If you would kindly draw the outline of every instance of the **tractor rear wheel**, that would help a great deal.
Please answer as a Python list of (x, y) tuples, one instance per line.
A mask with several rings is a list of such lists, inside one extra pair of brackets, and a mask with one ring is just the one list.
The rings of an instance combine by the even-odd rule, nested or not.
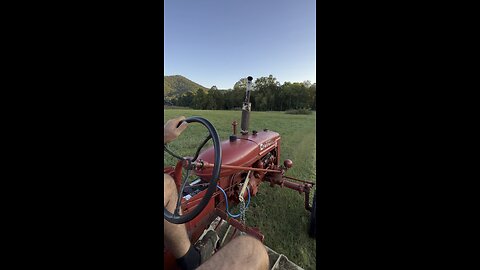
[(311, 212), (310, 220), (309, 233), (310, 237), (315, 238), (316, 236), (316, 192), (315, 192), (312, 205)]

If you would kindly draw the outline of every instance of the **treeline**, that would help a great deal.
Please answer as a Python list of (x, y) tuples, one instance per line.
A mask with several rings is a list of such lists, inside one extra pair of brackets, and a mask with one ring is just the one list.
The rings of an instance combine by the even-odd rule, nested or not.
[[(259, 111), (282, 111), (294, 109), (307, 109), (316, 110), (316, 84), (312, 84), (308, 81), (300, 83), (294, 83), (286, 82), (282, 85), (271, 75), (268, 77), (257, 78), (254, 83), (250, 98), (252, 105), (252, 110)], [(208, 90), (198, 89), (195, 93), (189, 92), (185, 93), (171, 101), (175, 106), (189, 107), (194, 109), (211, 110), (223, 110), (240, 109), (245, 98), (247, 79), (242, 77), (235, 85), (233, 89), (227, 90), (218, 90), (215, 86)]]

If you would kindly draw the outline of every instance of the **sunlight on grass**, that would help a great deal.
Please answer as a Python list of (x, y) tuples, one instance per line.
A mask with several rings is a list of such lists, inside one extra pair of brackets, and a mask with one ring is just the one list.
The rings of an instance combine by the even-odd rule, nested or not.
[[(272, 188), (266, 183), (262, 183), (256, 196), (252, 198), (251, 205), (246, 214), (247, 224), (254, 227), (258, 227), (265, 236), (265, 244), (277, 252), (282, 253), (304, 269), (316, 269), (316, 241), (308, 236), (307, 230), (309, 223), (310, 212), (304, 209), (304, 195), (292, 190), (276, 186)], [(280, 133), (281, 139), (281, 162), (286, 159), (291, 159), (294, 167), (287, 172), (288, 176), (316, 182), (316, 154), (315, 149), (316, 129), (315, 125), (316, 115), (315, 111), (310, 115), (285, 114), (284, 112), (252, 112), (250, 118), (250, 130), (261, 130), (265, 128)], [(232, 133), (232, 127), (231, 123), (235, 120), (239, 123), (237, 127), (237, 133), (240, 128), (241, 111), (216, 111), (182, 110), (164, 110), (164, 121), (182, 115), (186, 117), (197, 116), (205, 118), (211, 122), (217, 130), (221, 140), (227, 140)], [(209, 132), (199, 124), (191, 124), (179, 138), (167, 146), (172, 150), (183, 156), (193, 156), (199, 144)], [(172, 166), (176, 165), (176, 160), (168, 154), (164, 156), (164, 166)], [(311, 200), (314, 192), (311, 192)]]

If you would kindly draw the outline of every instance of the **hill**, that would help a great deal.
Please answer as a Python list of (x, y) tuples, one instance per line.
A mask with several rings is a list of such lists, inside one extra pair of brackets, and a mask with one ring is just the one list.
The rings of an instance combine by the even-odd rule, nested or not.
[(172, 76), (164, 76), (164, 99), (170, 99), (180, 95), (187, 92), (196, 92), (200, 88), (205, 90), (209, 89), (192, 81), (180, 75), (174, 75)]

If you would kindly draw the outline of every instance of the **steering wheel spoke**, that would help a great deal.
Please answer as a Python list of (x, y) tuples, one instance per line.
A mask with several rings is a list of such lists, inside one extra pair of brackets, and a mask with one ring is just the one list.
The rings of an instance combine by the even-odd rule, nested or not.
[(196, 161), (201, 150), (205, 145), (212, 137), (211, 134), (208, 134), (208, 135), (200, 145), (197, 149), (197, 150), (193, 159), (192, 158), (192, 162)]
[[(169, 210), (164, 207), (164, 218), (168, 221), (175, 224), (180, 224), (188, 222), (196, 217), (205, 208), (216, 189), (216, 182), (219, 178), (222, 158), (220, 140), (217, 131), (209, 121), (200, 117), (193, 117), (183, 120), (188, 123), (196, 122), (201, 124), (208, 129), (209, 133), (197, 149), (193, 159), (178, 156), (165, 146), (164, 147), (164, 151), (176, 158), (180, 160), (188, 162), (185, 176), (181, 184), (181, 187), (179, 191), (176, 206), (173, 213), (169, 212)], [(192, 168), (189, 165), (196, 161), (199, 155), (201, 150), (207, 143), (212, 138), (214, 151), (214, 166), (209, 184), (204, 195), (196, 207), (192, 209), (186, 214), (180, 214), (182, 202), (181, 202), (186, 184)]]
[(171, 155), (179, 160), (185, 160), (185, 158), (178, 155), (174, 153), (169, 149), (168, 150), (166, 143), (164, 146), (164, 151), (165, 151)]
[(182, 185), (180, 191), (178, 192), (178, 196), (176, 206), (174, 213), (174, 216), (179, 216), (179, 212), (181, 208), (181, 200), (183, 196), (183, 192), (185, 188), (187, 181), (188, 183), (188, 178), (191, 170), (187, 169), (186, 174), (182, 182)]

